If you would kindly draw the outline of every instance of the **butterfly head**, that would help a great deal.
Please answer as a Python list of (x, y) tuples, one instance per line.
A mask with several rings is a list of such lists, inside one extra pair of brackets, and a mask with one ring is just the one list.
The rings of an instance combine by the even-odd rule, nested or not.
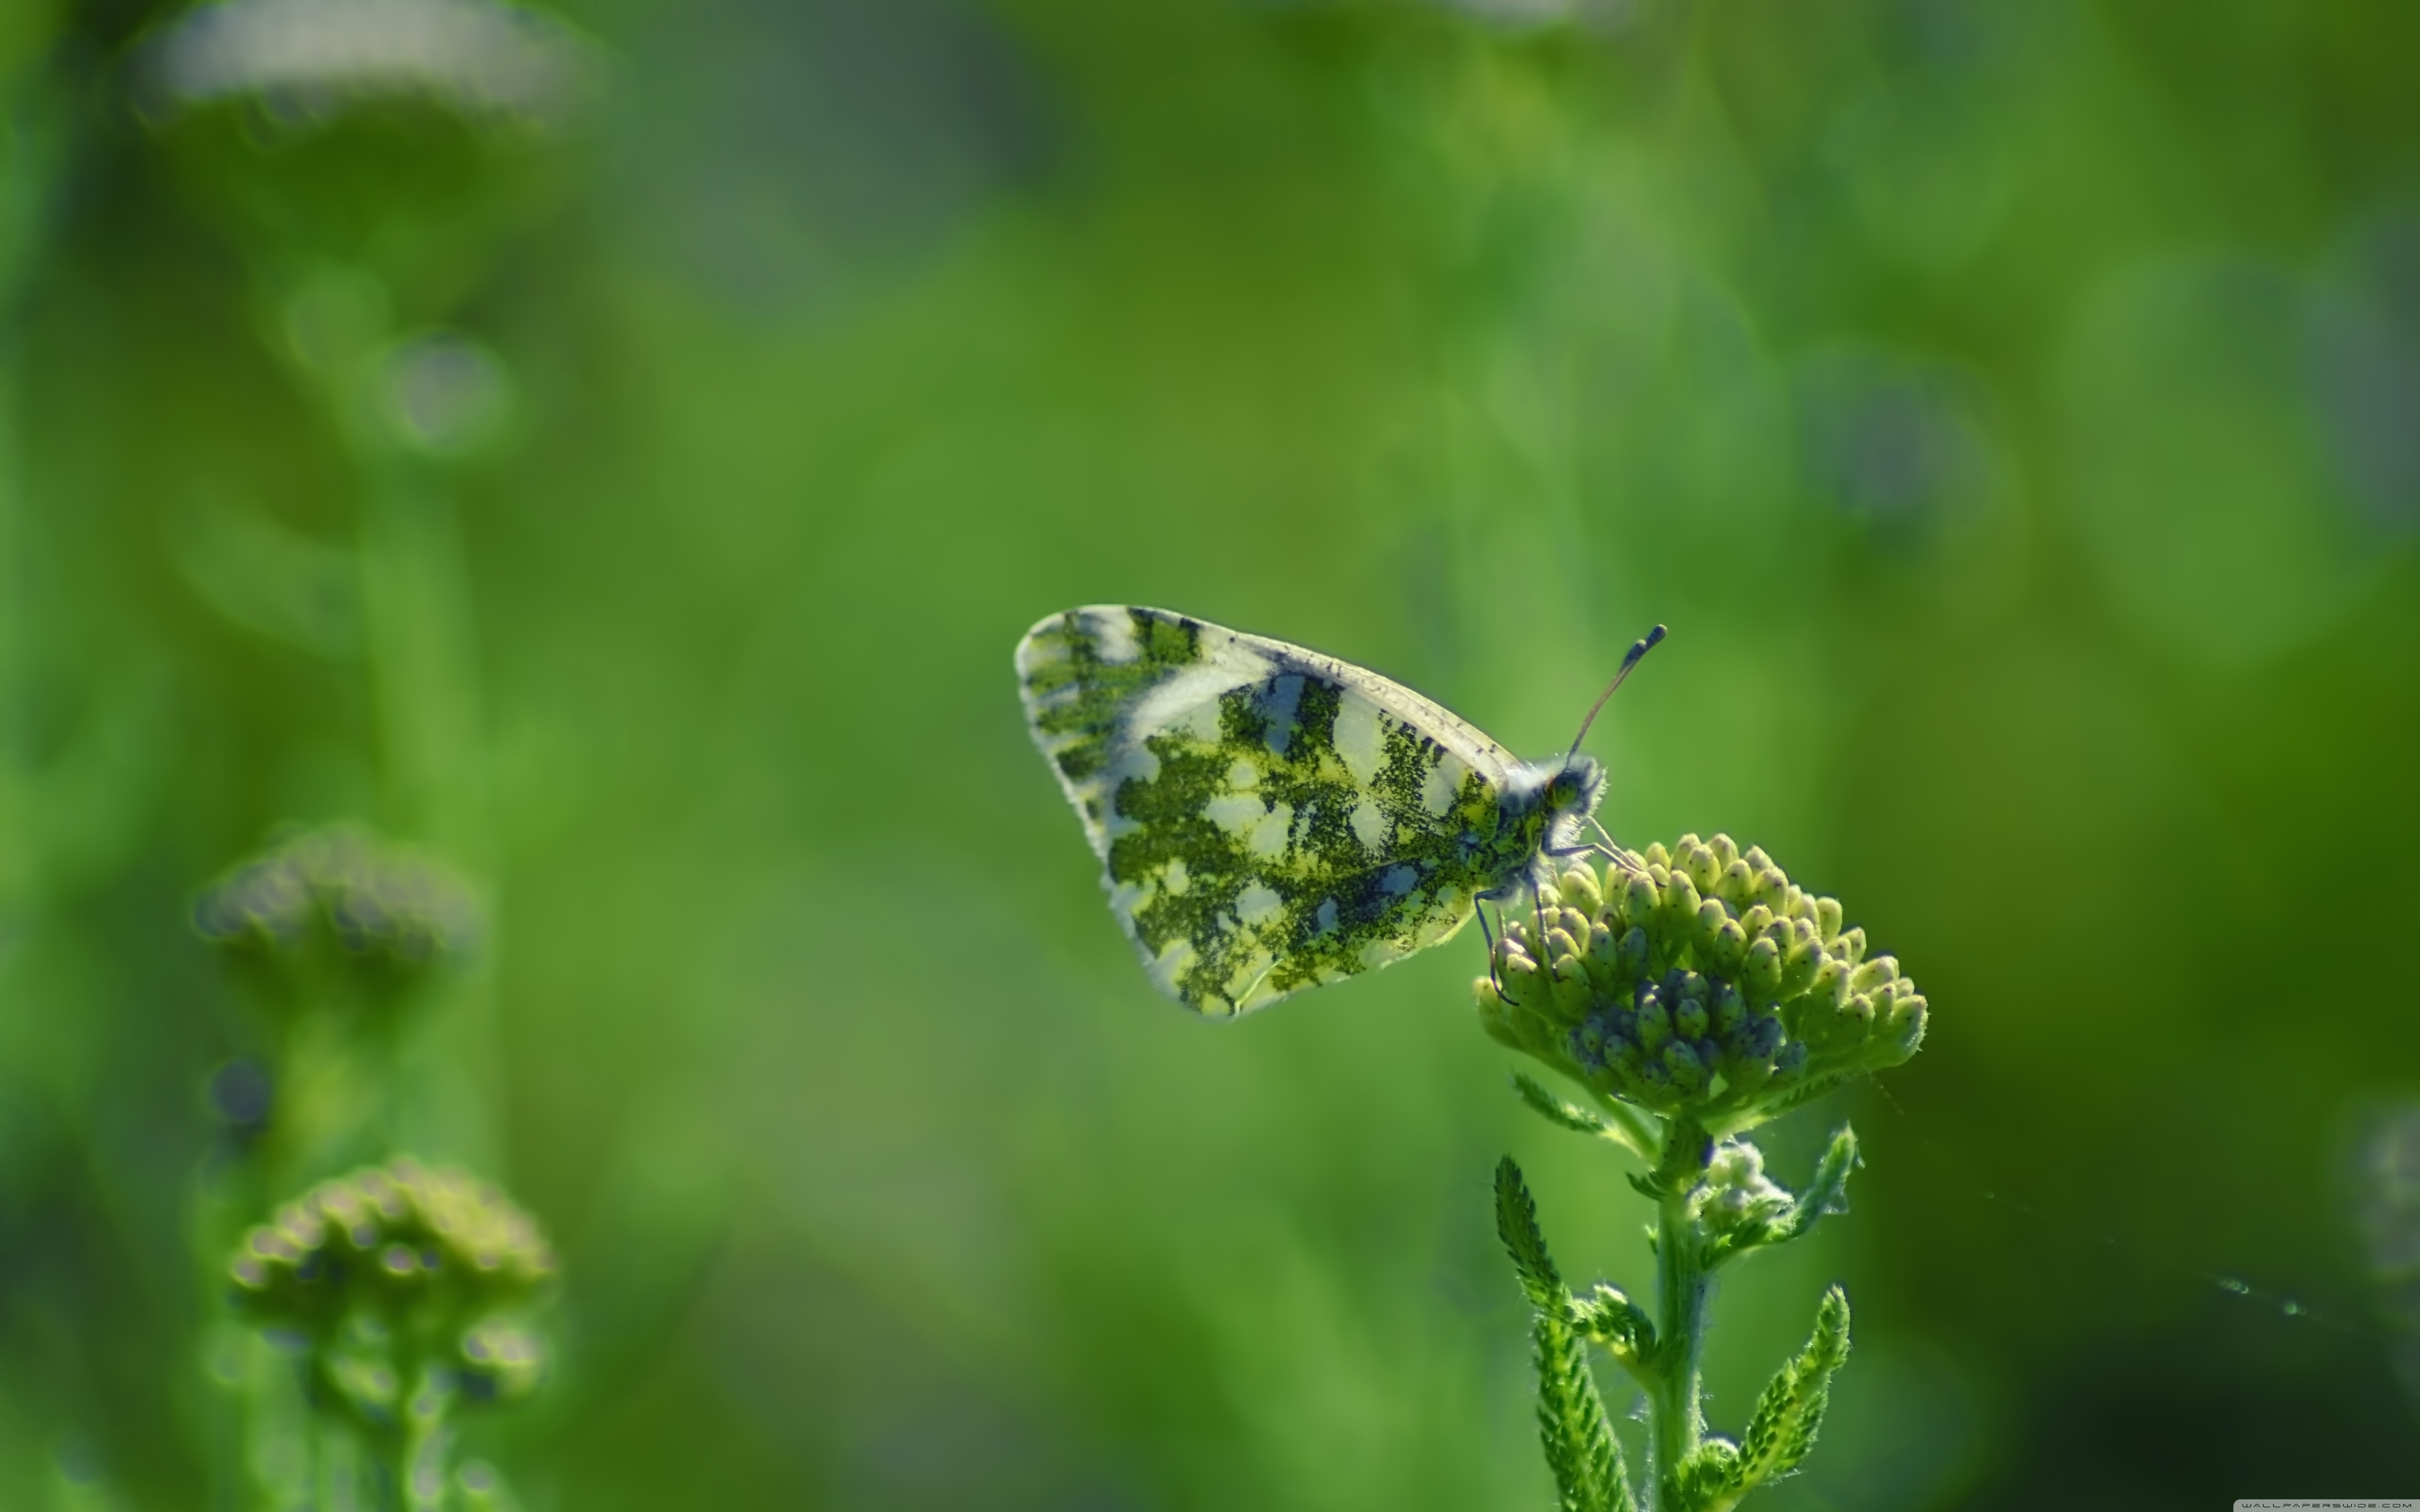
[(1582, 822), (1594, 811), (1603, 795), (1606, 775), (1599, 763), (1588, 755), (1574, 753), (1552, 761), (1526, 764), (1513, 771), (1504, 790), (1503, 808), (1525, 849), (1532, 856), (1569, 848), (1576, 842)]

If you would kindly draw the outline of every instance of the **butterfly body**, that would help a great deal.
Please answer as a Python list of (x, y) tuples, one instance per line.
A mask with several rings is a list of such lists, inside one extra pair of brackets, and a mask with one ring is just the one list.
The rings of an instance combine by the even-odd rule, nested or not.
[(1020, 641), (1016, 658), (1030, 725), (1100, 857), (1111, 906), (1159, 988), (1198, 1011), (1220, 1016), (1256, 1009), (1296, 991), (1384, 965), (1458, 933), (1481, 901), (1506, 902), (1544, 881), (1603, 795), (1603, 770), (1585, 755), (1525, 764), (1467, 722), (1408, 688), (1346, 661), (1162, 609), (1095, 605), (1046, 618)]

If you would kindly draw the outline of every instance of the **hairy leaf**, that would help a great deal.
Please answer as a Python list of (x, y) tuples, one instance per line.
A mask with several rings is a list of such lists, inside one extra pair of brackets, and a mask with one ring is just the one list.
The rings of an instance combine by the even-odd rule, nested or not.
[(1569, 1300), (1538, 1225), (1534, 1201), (1517, 1165), (1508, 1156), (1500, 1160), (1496, 1176), (1497, 1230), (1531, 1305), (1538, 1311), (1559, 1319), (1568, 1317)]
[(1830, 1379), (1849, 1353), (1850, 1309), (1843, 1290), (1836, 1285), (1828, 1289), (1820, 1304), (1814, 1330), (1804, 1351), (1784, 1365), (1761, 1394), (1740, 1447), (1737, 1461), (1730, 1478), (1730, 1499), (1710, 1504), (1726, 1507), (1756, 1486), (1789, 1473), (1800, 1464), (1813, 1446), (1827, 1402)]
[(1562, 1512), (1637, 1512), (1621, 1455), (1587, 1364), (1585, 1343), (1575, 1326), (1575, 1306), (1565, 1290), (1538, 1225), (1534, 1202), (1517, 1165), (1509, 1156), (1499, 1162), (1496, 1181), (1498, 1232), (1534, 1310), (1532, 1335), (1539, 1386), (1538, 1417), (1543, 1451), (1558, 1486)]

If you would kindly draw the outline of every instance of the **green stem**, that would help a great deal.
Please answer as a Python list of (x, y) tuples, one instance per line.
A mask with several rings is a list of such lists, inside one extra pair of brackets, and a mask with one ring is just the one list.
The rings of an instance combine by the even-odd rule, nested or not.
[(446, 1460), (450, 1436), (445, 1413), (452, 1401), (439, 1370), (424, 1367), (415, 1372), (411, 1392), (404, 1405), (400, 1448), (396, 1468), (397, 1502), (406, 1512), (441, 1512), (447, 1500), (448, 1480)]
[(1663, 1143), (1662, 1122), (1652, 1115), (1641, 1114), (1628, 1103), (1590, 1087), (1589, 1093), (1608, 1123), (1618, 1132), (1618, 1141), (1644, 1160), (1653, 1163)]
[[(379, 710), (380, 750), (389, 824), (497, 885), (499, 868), (489, 824), (487, 752), (479, 708), (479, 671), (467, 568), (453, 503), (433, 466), (363, 443), (356, 448), (365, 490), (361, 558), (370, 670)], [(409, 1147), (502, 1168), (502, 1052), (493, 999), (494, 920), (477, 960), (423, 1011), (427, 1023), (394, 1060), (390, 1136)]]
[(1648, 1383), (1653, 1449), (1652, 1470), (1656, 1512), (1675, 1512), (1673, 1502), (1679, 1470), (1699, 1448), (1703, 1433), (1700, 1366), (1712, 1272), (1704, 1263), (1704, 1237), (1688, 1208), (1688, 1193), (1704, 1168), (1704, 1136), (1683, 1119), (1671, 1129), (1657, 1175), (1664, 1184), (1656, 1237), (1658, 1303), (1656, 1368)]

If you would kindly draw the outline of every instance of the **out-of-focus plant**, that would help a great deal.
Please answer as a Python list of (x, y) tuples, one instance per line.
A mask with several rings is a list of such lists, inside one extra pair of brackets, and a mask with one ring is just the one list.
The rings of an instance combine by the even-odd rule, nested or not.
[(194, 925), (232, 962), (258, 1010), (261, 1054), (223, 1066), (211, 1089), (220, 1114), (246, 1143), (242, 1200), (251, 1204), (348, 1163), (377, 1158), (398, 1143), (396, 1070), (408, 1018), (431, 983), (472, 953), (480, 933), (480, 912), (467, 884), (432, 859), (378, 840), (359, 827), (340, 825), (291, 832), (205, 890), (194, 907)]
[(2356, 1174), (2358, 1214), (2380, 1299), (2381, 1316), (2395, 1335), (2395, 1363), (2413, 1412), (2420, 1414), (2420, 1103), (2404, 1102), (2373, 1117), (2361, 1142)]
[(1761, 1150), (1739, 1134), (1853, 1077), (1906, 1061), (1922, 1041), (1928, 1007), (1892, 957), (1869, 953), (1863, 930), (1845, 927), (1839, 903), (1798, 888), (1765, 854), (1718, 834), (1707, 842), (1693, 834), (1603, 869), (1575, 863), (1527, 920), (1511, 920), (1476, 991), (1482, 1026), (1493, 1038), (1556, 1069), (1587, 1089), (1594, 1110), (1565, 1102), (1524, 1074), (1514, 1084), (1528, 1105), (1560, 1127), (1609, 1140), (1648, 1164), (1630, 1182), (1657, 1205), (1654, 1311), (1602, 1283), (1584, 1295), (1568, 1290), (1547, 1249), (1523, 1174), (1508, 1156), (1497, 1171), (1497, 1225), (1532, 1308), (1542, 1442), (1566, 1512), (1634, 1512), (1640, 1505), (1588, 1365), (1587, 1345), (1602, 1347), (1645, 1392), (1650, 1427), (1649, 1504), (1657, 1512), (1726, 1512), (1757, 1488), (1793, 1472), (1811, 1449), (1827, 1403), (1829, 1381), (1849, 1352), (1849, 1305), (1837, 1285), (1821, 1299), (1810, 1340), (1770, 1381), (1738, 1439), (1708, 1433), (1701, 1407), (1700, 1365), (1714, 1277), (1728, 1262), (1807, 1235), (1823, 1215), (1840, 1210), (1858, 1143), (1845, 1124), (1833, 1136), (1803, 1191), (1793, 1195), (1765, 1176)]
[(428, 1170), (407, 1158), (317, 1184), (248, 1234), (227, 1266), (241, 1316), (256, 1334), (247, 1375), (247, 1458), (255, 1487), (273, 1506), (393, 1507), (423, 1512), (494, 1504), (502, 1489), (494, 1472), (484, 1465), (455, 1466), (455, 1427), (463, 1409), (522, 1399), (544, 1374), (545, 1344), (530, 1319), (553, 1284), (557, 1262), (535, 1221), (493, 1188), (456, 1170)]
[[(475, 868), (489, 889), (502, 872), (490, 829), (476, 630), (455, 501), (457, 471), (504, 434), (512, 408), (506, 363), (489, 346), (454, 328), (517, 236), (551, 210), (566, 182), (561, 135), (598, 77), (592, 46), (545, 10), (477, 0), (225, 0), (178, 10), (128, 53), (128, 91), (195, 213), (225, 235), (250, 271), (256, 325), (352, 473), (352, 538), (331, 546), (236, 510), (187, 509), (177, 536), (180, 567), (203, 598), (236, 622), (358, 671), (375, 712), (380, 824)], [(470, 889), (443, 866), (349, 825), (293, 834), (225, 875), (197, 903), (194, 922), (236, 962), (260, 1009), (261, 1054), (225, 1066), (212, 1090), (234, 1147), (205, 1172), (194, 1240), (203, 1257), (224, 1256), (232, 1218), (343, 1168), (412, 1148), (496, 1168), (501, 1095), (489, 951), (467, 949), (484, 931)], [(517, 1381), (522, 1336), (499, 1323), (496, 1263), (516, 1286), (551, 1268), (525, 1219), (465, 1181), (401, 1166), (321, 1187), (253, 1236), (236, 1269), (253, 1319), (302, 1338), (311, 1365), (301, 1405), (316, 1422), (338, 1408), (373, 1446), (396, 1504), (432, 1508), (483, 1491), (444, 1473), (444, 1423), (454, 1402)], [(278, 1445), (291, 1440), (256, 1341), (210, 1352), (243, 1405), (251, 1490), (276, 1504), (354, 1505), (359, 1484), (339, 1434), (302, 1481)]]

